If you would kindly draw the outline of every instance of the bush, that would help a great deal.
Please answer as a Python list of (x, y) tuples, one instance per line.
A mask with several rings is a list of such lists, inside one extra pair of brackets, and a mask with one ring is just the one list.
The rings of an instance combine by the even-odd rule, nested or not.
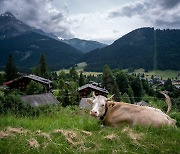
[(33, 81), (31, 81), (27, 86), (26, 92), (28, 95), (37, 94), (44, 93), (45, 91), (45, 87), (39, 83), (37, 83)]
[(11, 93), (7, 94), (4, 96), (0, 96), (0, 114), (9, 114), (7, 113), (13, 114), (17, 116), (33, 116), (37, 117), (42, 114), (49, 115), (50, 115), (59, 110), (60, 109), (59, 105), (53, 105), (37, 107), (32, 107), (28, 104), (24, 103), (21, 99), (19, 95), (17, 95), (16, 91), (12, 91)]
[(5, 114), (10, 112), (17, 115), (17, 114), (21, 114), (24, 113), (25, 110), (27, 110), (27, 107), (22, 101), (18, 95), (12, 94), (10, 92), (10, 94), (3, 96), (5, 97), (1, 96), (0, 97), (0, 114), (3, 114), (1, 113)]
[(177, 127), (180, 127), (180, 112), (174, 112), (170, 114), (170, 117), (176, 120), (176, 123)]
[(180, 97), (178, 98), (176, 98), (172, 99), (172, 103), (173, 107), (176, 111), (180, 111)]

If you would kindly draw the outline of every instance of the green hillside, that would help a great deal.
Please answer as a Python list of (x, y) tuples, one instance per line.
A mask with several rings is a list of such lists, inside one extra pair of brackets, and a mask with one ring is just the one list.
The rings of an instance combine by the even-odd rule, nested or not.
[(7, 60), (8, 54), (12, 54), (14, 58), (16, 64), (18, 68), (29, 68), (33, 67), (37, 65), (39, 58), (39, 54), (44, 53), (47, 59), (47, 61), (51, 69), (57, 69), (69, 67), (75, 64), (79, 58), (80, 57), (82, 56), (82, 53), (76, 49), (67, 44), (60, 41), (58, 41), (47, 36), (41, 35), (34, 32), (29, 32), (18, 36), (6, 39), (0, 40), (0, 56), (1, 54), (0, 66), (2, 69), (5, 65)]
[(146, 70), (151, 70), (156, 69), (165, 70), (169, 69), (176, 70), (180, 70), (180, 30), (156, 30), (153, 28), (141, 28), (133, 31), (125, 35), (119, 39), (109, 46), (101, 49), (97, 49), (90, 52), (85, 55), (82, 60), (83, 61), (87, 62), (88, 66), (87, 65), (86, 70), (100, 71), (106, 63), (112, 68), (118, 68), (122, 69), (131, 68), (135, 69), (142, 68)]

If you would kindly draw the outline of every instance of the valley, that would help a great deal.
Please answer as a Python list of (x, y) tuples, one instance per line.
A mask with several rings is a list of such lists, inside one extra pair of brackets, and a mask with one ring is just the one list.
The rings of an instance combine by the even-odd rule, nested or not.
[(77, 1), (67, 0), (0, 0), (0, 154), (51, 154), (55, 153), (64, 154), (159, 154), (180, 154), (180, 19), (180, 0), (162, 0), (158, 1), (152, 0), (117, 0), (87, 1), (81, 0)]

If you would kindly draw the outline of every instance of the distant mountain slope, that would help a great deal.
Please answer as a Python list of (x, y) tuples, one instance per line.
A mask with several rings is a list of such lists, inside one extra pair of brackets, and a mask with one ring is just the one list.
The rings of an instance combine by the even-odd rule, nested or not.
[(180, 30), (154, 30), (154, 28), (141, 28), (133, 31), (125, 35), (116, 41), (111, 45), (101, 49), (97, 49), (85, 54), (82, 60), (88, 63), (86, 70), (97, 71), (101, 71), (103, 67), (106, 63), (112, 68), (121, 68), (119, 69), (128, 68), (143, 68), (146, 70), (159, 69), (163, 69), (161, 70), (167, 69), (180, 70)]
[(64, 42), (74, 47), (80, 51), (83, 51), (81, 52), (86, 53), (95, 49), (100, 48), (106, 47), (107, 45), (100, 43), (96, 41), (84, 40), (76, 38), (72, 38), (74, 39), (65, 40), (61, 40)]
[(7, 12), (1, 15), (0, 16), (0, 68), (4, 68), (7, 61), (8, 54), (12, 54), (14, 58), (16, 64), (18, 68), (23, 69), (31, 68), (38, 64), (39, 56), (42, 53), (44, 53), (47, 59), (49, 65), (51, 69), (57, 69), (69, 67), (75, 64), (80, 57), (84, 54), (73, 47), (63, 42), (59, 41), (55, 39), (53, 34), (49, 34), (41, 30), (30, 27), (14, 17), (11, 13)]
[(76, 49), (67, 44), (53, 39), (49, 37), (38, 34), (34, 32), (29, 32), (18, 36), (6, 39), (0, 40), (0, 66), (1, 68), (5, 66), (7, 59), (8, 54), (12, 54), (15, 60), (17, 67), (22, 68), (30, 68), (34, 66), (38, 63), (40, 53), (44, 53), (46, 57), (46, 58), (51, 69), (58, 69), (62, 68), (69, 67), (77, 62), (78, 58), (82, 56), (82, 53)]

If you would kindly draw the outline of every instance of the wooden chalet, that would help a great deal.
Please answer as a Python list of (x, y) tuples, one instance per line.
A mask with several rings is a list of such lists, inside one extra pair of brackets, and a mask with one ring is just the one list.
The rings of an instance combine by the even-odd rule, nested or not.
[(79, 93), (81, 98), (87, 98), (90, 93), (94, 91), (95, 93), (95, 95), (101, 95), (107, 97), (107, 96), (109, 92), (105, 89), (101, 87), (97, 84), (93, 84), (95, 83), (91, 84), (87, 84), (78, 88)]
[(180, 90), (180, 81), (178, 79), (177, 81), (173, 81), (172, 84), (175, 88)]
[(27, 87), (28, 84), (32, 81), (39, 83), (46, 87), (46, 91), (49, 92), (52, 88), (52, 81), (48, 79), (43, 78), (35, 75), (29, 74), (31, 75), (24, 75), (17, 78), (13, 80), (6, 82), (3, 83), (4, 86), (8, 86), (11, 89), (19, 89), (21, 91), (26, 91)]

